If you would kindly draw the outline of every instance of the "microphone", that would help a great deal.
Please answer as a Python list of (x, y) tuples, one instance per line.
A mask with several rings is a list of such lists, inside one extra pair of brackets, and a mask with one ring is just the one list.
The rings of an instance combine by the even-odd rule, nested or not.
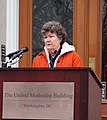
[(12, 60), (16, 58), (17, 57), (18, 57), (23, 53), (28, 51), (28, 47), (25, 47), (21, 48), (21, 49), (14, 52), (10, 53), (4, 57), (9, 57), (9, 59), (12, 58)]

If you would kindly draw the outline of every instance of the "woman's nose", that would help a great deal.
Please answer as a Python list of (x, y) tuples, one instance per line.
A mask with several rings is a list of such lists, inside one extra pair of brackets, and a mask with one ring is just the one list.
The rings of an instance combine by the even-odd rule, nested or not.
[(50, 37), (48, 37), (47, 36), (46, 41), (51, 41)]

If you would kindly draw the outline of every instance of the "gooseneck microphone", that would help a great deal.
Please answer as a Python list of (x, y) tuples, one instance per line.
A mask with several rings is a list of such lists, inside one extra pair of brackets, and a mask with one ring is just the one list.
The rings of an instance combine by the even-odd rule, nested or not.
[(14, 52), (10, 53), (4, 57), (10, 57), (8, 58), (13, 60), (17, 57), (18, 57), (23, 53), (28, 51), (28, 47), (25, 47), (21, 48), (21, 49)]

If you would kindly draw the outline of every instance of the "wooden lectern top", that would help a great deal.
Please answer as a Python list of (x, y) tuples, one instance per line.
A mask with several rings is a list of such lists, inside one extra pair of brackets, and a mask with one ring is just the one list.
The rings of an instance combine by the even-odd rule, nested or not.
[(3, 95), (3, 82), (42, 82), (73, 82), (74, 84), (74, 120), (101, 120), (101, 102), (102, 98), (101, 93), (101, 89), (102, 87), (101, 82), (97, 76), (93, 71), (91, 68), (86, 68), (82, 67), (84, 68), (1, 68), (0, 71), (0, 120), (2, 120)]

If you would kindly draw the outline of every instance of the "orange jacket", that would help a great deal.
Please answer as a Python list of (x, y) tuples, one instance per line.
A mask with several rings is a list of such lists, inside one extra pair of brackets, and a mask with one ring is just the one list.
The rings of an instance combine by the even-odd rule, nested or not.
[[(75, 49), (71, 49), (70, 44), (68, 47), (68, 44), (66, 50), (63, 50), (64, 51), (63, 54), (62, 54), (57, 58), (55, 62), (54, 67), (83, 67), (83, 65), (82, 61), (80, 57), (74, 50)], [(34, 58), (33, 62), (32, 67), (49, 67), (49, 58), (46, 56), (48, 56), (46, 51), (46, 47), (44, 51), (43, 51)], [(65, 44), (64, 46), (66, 46)], [(61, 48), (63, 49), (63, 47)]]

